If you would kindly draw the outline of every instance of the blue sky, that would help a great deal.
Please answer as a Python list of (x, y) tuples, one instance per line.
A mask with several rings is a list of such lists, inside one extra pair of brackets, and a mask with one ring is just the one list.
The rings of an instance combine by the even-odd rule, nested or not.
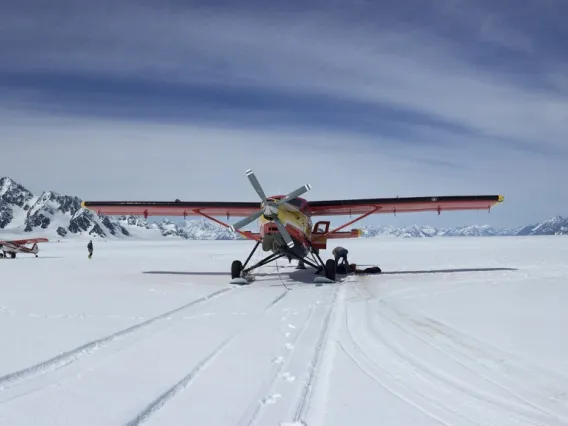
[(9, 175), (34, 191), (50, 189), (88, 199), (187, 200), (257, 200), (243, 172), (253, 167), (268, 192), (287, 192), (307, 182), (313, 186), (309, 199), (504, 193), (506, 201), (488, 216), (487, 212), (378, 216), (365, 223), (452, 225), (480, 223), (511, 227), (557, 215), (567, 215), (568, 107), (568, 28), (564, 21), (568, 7), (563, 1), (485, 1), (441, 0), (429, 3), (416, 1), (208, 2), (156, 1), (154, 2), (23, 1), (2, 7), (0, 18), (0, 176)]

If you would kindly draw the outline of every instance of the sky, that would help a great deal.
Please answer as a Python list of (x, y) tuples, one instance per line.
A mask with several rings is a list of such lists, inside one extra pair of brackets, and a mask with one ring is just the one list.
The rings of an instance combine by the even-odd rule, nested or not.
[(306, 183), (312, 184), (307, 200), (380, 197), (503, 194), (506, 201), (491, 211), (410, 214), (393, 216), (378, 215), (366, 220), (365, 224), (453, 226), (479, 224), (508, 227), (534, 223), (556, 215), (568, 215), (568, 47), (567, 4), (560, 0), (506, 0), (370, 1), (366, 0), (289, 2), (144, 0), (140, 2), (64, 0), (0, 2), (0, 176), (9, 176), (34, 192), (52, 190), (90, 200), (117, 200), (258, 201), (244, 173), (252, 167), (267, 193), (287, 193)]

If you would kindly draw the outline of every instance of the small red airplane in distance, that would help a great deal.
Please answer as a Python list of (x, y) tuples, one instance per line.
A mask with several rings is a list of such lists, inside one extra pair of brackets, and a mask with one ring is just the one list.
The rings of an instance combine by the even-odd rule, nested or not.
[[(37, 244), (41, 242), (46, 242), (50, 241), (46, 238), (34, 238), (32, 239), (10, 240), (0, 240), (0, 250), (2, 250), (2, 253), (0, 253), (0, 258), (15, 258), (17, 253), (22, 253), (33, 254), (38, 257), (39, 248)], [(26, 247), (26, 244), (32, 244), (32, 247)]]
[[(231, 274), (233, 279), (248, 278), (251, 271), (282, 257), (297, 258), (302, 268), (304, 262), (324, 273), (327, 279), (334, 281), (336, 273), (335, 259), (329, 259), (324, 263), (319, 255), (319, 250), (327, 248), (327, 240), (332, 239), (361, 237), (361, 230), (340, 231), (371, 214), (435, 211), (439, 214), (443, 211), (472, 210), (488, 210), (494, 205), (503, 201), (504, 197), (500, 195), (448, 196), (431, 197), (348, 199), (309, 202), (299, 196), (312, 189), (308, 183), (286, 195), (266, 196), (254, 173), (249, 169), (245, 173), (261, 200), (260, 204), (256, 202), (184, 202), (177, 200), (173, 202), (153, 201), (83, 201), (82, 207), (92, 210), (100, 215), (140, 215), (145, 217), (152, 216), (201, 216), (227, 227), (249, 239), (256, 240), (256, 244), (244, 264), (239, 260), (232, 261)], [(343, 216), (359, 215), (354, 219), (330, 231), (330, 221), (323, 220), (313, 224), (311, 218), (319, 216)], [(265, 252), (272, 251), (271, 255), (252, 266), (245, 267), (260, 244)], [(241, 231), (240, 229), (259, 219), (259, 232)], [(243, 217), (245, 218), (231, 225), (213, 217)], [(311, 253), (313, 262), (307, 258)]]

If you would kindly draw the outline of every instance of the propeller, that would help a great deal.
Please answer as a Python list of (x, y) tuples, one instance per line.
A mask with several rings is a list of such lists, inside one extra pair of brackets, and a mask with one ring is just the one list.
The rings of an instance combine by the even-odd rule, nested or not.
[(253, 171), (249, 168), (245, 173), (253, 187), (263, 202), (263, 208), (256, 212), (230, 226), (231, 231), (234, 231), (248, 225), (262, 216), (274, 222), (288, 247), (293, 247), (294, 245), (293, 241), (285, 226), (278, 217), (279, 206), (289, 201), (298, 197), (311, 189), (311, 185), (307, 184), (291, 192), (279, 200), (277, 201), (268, 200), (260, 184)]

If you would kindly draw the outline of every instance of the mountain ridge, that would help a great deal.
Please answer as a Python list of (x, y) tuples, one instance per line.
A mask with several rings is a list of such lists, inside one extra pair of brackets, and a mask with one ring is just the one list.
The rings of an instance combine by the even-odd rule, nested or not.
[[(245, 238), (222, 226), (204, 219), (176, 221), (165, 219), (150, 222), (143, 218), (135, 216), (123, 216), (115, 217), (99, 215), (92, 211), (81, 207), (82, 200), (77, 196), (63, 195), (51, 190), (45, 191), (38, 196), (10, 177), (1, 177), (0, 182), (0, 234), (7, 233), (29, 236), (43, 234), (59, 239), (72, 237), (101, 238), (178, 238), (194, 240), (241, 240)], [(364, 225), (360, 227), (363, 237), (370, 238), (389, 236), (404, 238), (419, 238), (465, 236), (518, 236), (541, 235), (568, 235), (568, 218), (556, 216), (541, 222), (515, 228), (495, 228), (488, 225), (471, 225), (449, 228), (441, 228), (413, 225), (399, 228), (390, 226), (372, 225)]]

